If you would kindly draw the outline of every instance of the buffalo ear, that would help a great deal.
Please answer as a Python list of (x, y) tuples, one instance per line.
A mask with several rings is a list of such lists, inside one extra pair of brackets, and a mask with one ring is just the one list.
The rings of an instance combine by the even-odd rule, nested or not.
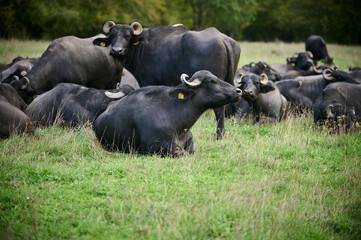
[(94, 40), (93, 43), (93, 44), (99, 46), (106, 47), (111, 44), (110, 38), (98, 38)]
[(264, 84), (266, 85), (260, 85), (260, 92), (263, 93), (267, 93), (271, 91), (275, 90), (275, 87), (269, 84)]
[(178, 88), (176, 89), (171, 91), (169, 94), (171, 97), (176, 98), (180, 100), (186, 100), (192, 97), (193, 96), (195, 91), (193, 89), (187, 88)]

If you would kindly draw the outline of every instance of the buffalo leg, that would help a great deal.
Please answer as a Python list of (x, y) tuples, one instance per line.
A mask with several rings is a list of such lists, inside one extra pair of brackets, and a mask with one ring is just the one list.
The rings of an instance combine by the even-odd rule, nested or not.
[(184, 149), (186, 152), (191, 154), (194, 153), (194, 145), (192, 133), (188, 130), (187, 139), (185, 143)]
[(221, 108), (217, 108), (213, 109), (215, 114), (217, 123), (216, 138), (218, 140), (222, 139), (224, 137), (225, 133), (224, 123), (225, 111), (224, 107), (219, 107)]
[(158, 154), (162, 156), (178, 156), (184, 154), (184, 150), (177, 144), (173, 142), (165, 142), (160, 140), (155, 142), (154, 142), (149, 146), (146, 147), (146, 152), (150, 154)]

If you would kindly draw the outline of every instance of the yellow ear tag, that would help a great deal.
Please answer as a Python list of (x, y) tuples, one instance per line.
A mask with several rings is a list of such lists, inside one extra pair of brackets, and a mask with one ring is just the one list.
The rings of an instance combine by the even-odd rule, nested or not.
[(136, 41), (138, 42), (134, 42), (133, 45), (135, 46), (139, 45), (140, 41)]
[(105, 47), (105, 42), (101, 42), (100, 46)]
[(355, 125), (357, 128), (361, 126), (360, 125), (358, 121), (356, 121)]
[(291, 63), (291, 66), (294, 67), (295, 65), (295, 63)]
[(178, 99), (184, 99), (184, 94), (181, 92), (179, 92), (178, 95)]

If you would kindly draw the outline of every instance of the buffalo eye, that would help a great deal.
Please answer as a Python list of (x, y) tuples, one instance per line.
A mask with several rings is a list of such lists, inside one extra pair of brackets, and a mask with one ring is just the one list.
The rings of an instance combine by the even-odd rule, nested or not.
[(212, 79), (210, 80), (212, 84), (218, 84), (218, 82), (214, 79)]

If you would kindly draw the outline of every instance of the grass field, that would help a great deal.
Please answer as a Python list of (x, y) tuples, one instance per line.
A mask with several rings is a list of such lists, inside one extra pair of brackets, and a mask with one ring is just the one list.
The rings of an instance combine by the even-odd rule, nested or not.
[[(227, 137), (215, 142), (214, 137), (216, 125), (213, 112), (207, 111), (192, 128), (195, 141), (195, 154), (176, 158), (106, 152), (101, 147), (89, 125), (76, 130), (55, 127), (37, 129), (36, 136), (21, 137), (15, 136), (0, 142), (0, 239), (360, 239), (361, 233), (361, 131), (351, 135), (331, 135), (325, 131), (315, 131), (312, 114), (290, 117), (278, 124), (254, 126), (251, 121), (239, 121), (233, 118), (226, 121)], [(304, 45), (299, 43), (255, 43), (241, 42), (242, 52), (240, 65), (262, 59), (269, 63), (283, 63), (286, 57), (304, 49)], [(9, 62), (18, 55), (31, 57), (40, 56), (50, 42), (0, 40), (0, 62)], [(329, 51), (338, 67), (361, 66), (361, 46), (328, 45)]]

